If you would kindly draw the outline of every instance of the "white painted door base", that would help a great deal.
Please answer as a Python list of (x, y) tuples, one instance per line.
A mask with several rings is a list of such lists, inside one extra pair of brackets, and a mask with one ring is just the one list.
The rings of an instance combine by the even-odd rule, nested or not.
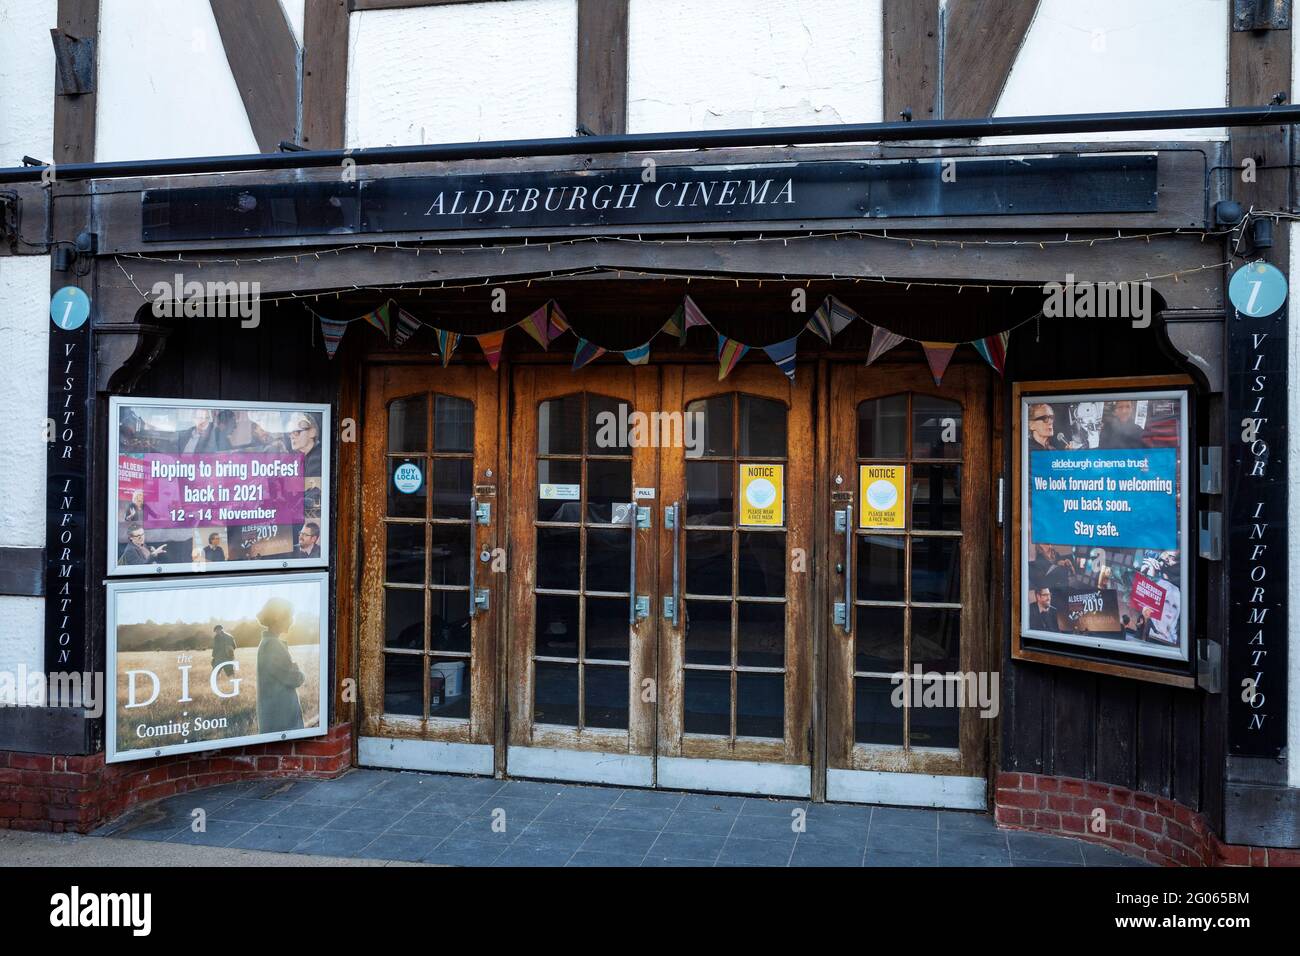
[(684, 790), (808, 798), (811, 793), (811, 767), (804, 765), (792, 765), (735, 760), (673, 757), (659, 757), (657, 764), (657, 787), (664, 789)]
[(361, 766), (454, 773), (492, 775), (494, 771), (494, 754), (492, 745), (376, 737), (360, 737), (358, 741), (358, 762)]
[(857, 771), (831, 768), (827, 772), (827, 800), (845, 802), (971, 810), (987, 810), (986, 781), (983, 777), (971, 777), (877, 771)]
[(653, 760), (650, 756), (550, 748), (513, 746), (508, 748), (506, 773), (512, 776), (551, 780), (611, 784), (636, 787), (653, 787)]

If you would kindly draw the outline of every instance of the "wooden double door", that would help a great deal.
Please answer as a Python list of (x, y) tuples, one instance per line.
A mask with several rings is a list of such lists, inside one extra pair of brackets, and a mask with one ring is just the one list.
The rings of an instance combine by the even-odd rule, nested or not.
[[(771, 366), (743, 364), (719, 382), (715, 365), (565, 368), (520, 365), (503, 381), (487, 368), (375, 368), (369, 373), (364, 432), (361, 634), (361, 763), (667, 788), (809, 796), (817, 773), (832, 799), (870, 800), (896, 791), (906, 802), (972, 803), (941, 796), (944, 788), (983, 793), (984, 729), (965, 713), (922, 713), (891, 705), (885, 689), (912, 665), (972, 665), (978, 603), (969, 519), (980, 491), (967, 465), (971, 440), (987, 444), (976, 376), (955, 369), (941, 390), (907, 371), (874, 369), (801, 366), (794, 382)], [(901, 530), (868, 530), (851, 517), (862, 467), (898, 466), (907, 477)], [(910, 789), (889, 780), (901, 772), (915, 779)], [(930, 441), (938, 417), (946, 443)]]

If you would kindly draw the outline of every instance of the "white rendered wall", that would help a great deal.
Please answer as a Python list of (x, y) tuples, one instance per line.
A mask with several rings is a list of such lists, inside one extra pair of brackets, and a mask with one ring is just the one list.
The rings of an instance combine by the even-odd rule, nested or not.
[[(1228, 0), (1041, 0), (993, 114), (1005, 116), (1222, 107), (1228, 102)], [(1054, 140), (1122, 140), (1129, 139), (1200, 140), (1227, 137), (1221, 128), (1052, 136)], [(1003, 137), (992, 142), (1017, 140)]]
[(306, 0), (280, 0), (281, 7), (284, 11), (297, 44), (300, 50), (303, 44), (303, 26)]
[(254, 153), (259, 151), (228, 63), (208, 0), (105, 0), (101, 3), (95, 160), (100, 161)]
[(824, 124), (881, 121), (883, 107), (881, 2), (873, 0), (630, 0), (628, 54), (628, 132), (636, 132)]
[[(4, 373), (0, 378), (0, 448), (4, 448), (4, 466), (0, 468), (0, 547), (43, 548), (45, 529), (46, 449), (44, 438), (47, 396), (50, 261), (48, 256), (0, 257), (0, 353), (4, 362)], [(15, 671), (20, 665), (38, 671), (43, 665), (43, 598), (0, 596), (0, 671)]]
[(576, 126), (577, 0), (514, 0), (508, 3), (486, 2), (352, 13), (350, 20), (346, 138), (347, 147), (464, 142), (517, 138), (572, 136)]
[(49, 30), (57, 25), (57, 0), (0, 0), (0, 167), (20, 165), (24, 154), (47, 161), (52, 158), (54, 77), (54, 55)]

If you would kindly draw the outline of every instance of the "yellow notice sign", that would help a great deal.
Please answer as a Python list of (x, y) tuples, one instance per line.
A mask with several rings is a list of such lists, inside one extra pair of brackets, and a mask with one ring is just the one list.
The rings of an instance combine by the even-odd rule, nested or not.
[(741, 510), (740, 526), (783, 526), (784, 491), (783, 480), (784, 464), (743, 464), (739, 465)]
[(861, 465), (859, 469), (860, 475), (860, 510), (859, 527), (865, 529), (906, 529), (906, 496), (907, 492), (906, 465)]

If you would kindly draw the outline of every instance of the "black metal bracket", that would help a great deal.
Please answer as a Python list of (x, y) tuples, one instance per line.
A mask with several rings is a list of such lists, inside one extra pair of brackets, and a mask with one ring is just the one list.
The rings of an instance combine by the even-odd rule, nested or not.
[(1233, 0), (1232, 28), (1234, 32), (1281, 30), (1289, 30), (1291, 18), (1291, 0)]
[(95, 39), (91, 37), (82, 38), (74, 37), (58, 29), (50, 29), (56, 62), (56, 90), (58, 95), (73, 96), (95, 92)]

